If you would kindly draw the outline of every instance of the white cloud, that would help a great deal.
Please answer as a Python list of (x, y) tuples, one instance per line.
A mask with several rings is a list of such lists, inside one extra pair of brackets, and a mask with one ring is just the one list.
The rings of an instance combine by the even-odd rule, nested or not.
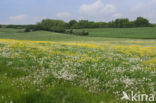
[(79, 10), (79, 13), (83, 15), (94, 16), (96, 16), (104, 14), (109, 14), (114, 12), (115, 11), (115, 7), (111, 4), (106, 4), (105, 6), (101, 0), (98, 0), (92, 4), (87, 4), (89, 5), (86, 4), (82, 5)]
[(134, 16), (142, 16), (149, 19), (151, 22), (155, 22), (156, 24), (156, 0), (149, 0), (145, 2), (139, 2), (139, 3), (135, 5), (135, 7), (131, 9), (131, 14)]
[(115, 19), (118, 18), (122, 18), (123, 14), (119, 13), (116, 13), (111, 16)]
[(140, 2), (133, 8), (132, 7), (132, 11), (135, 12), (139, 10), (140, 10), (140, 9), (145, 7), (144, 3)]
[(62, 19), (67, 21), (68, 20), (72, 19), (72, 14), (68, 12), (60, 12), (56, 14), (56, 16), (58, 19)]
[(117, 18), (130, 18), (128, 19), (133, 20), (137, 18), (135, 17), (142, 16), (150, 20), (150, 22), (152, 22), (156, 23), (156, 0), (150, 0), (138, 1), (138, 3), (134, 3), (133, 5), (128, 4), (130, 3), (124, 4), (128, 6), (122, 6), (118, 4), (114, 5), (115, 4), (105, 4), (101, 1), (103, 0), (96, 0), (94, 3), (90, 4), (85, 4), (81, 5), (80, 9), (79, 10), (79, 17), (83, 19), (86, 19), (100, 21), (109, 21), (113, 20)]
[(117, 17), (117, 13), (119, 17), (119, 13), (116, 12), (116, 7), (112, 4), (104, 4), (101, 0), (97, 0), (97, 1), (91, 4), (84, 4), (80, 7), (79, 11), (79, 15), (84, 18), (93, 20), (102, 21), (100, 20), (107, 21), (111, 20), (116, 16), (114, 15), (115, 13)]
[(38, 22), (45, 18), (45, 17), (29, 16), (24, 14), (20, 14), (22, 15), (12, 16), (11, 15), (8, 19), (8, 21), (4, 24), (33, 24)]

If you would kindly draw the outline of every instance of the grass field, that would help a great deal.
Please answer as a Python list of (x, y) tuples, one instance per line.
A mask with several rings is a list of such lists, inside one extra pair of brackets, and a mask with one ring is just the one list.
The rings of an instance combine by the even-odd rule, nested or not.
[(69, 103), (125, 103), (129, 101), (123, 101), (120, 99), (122, 96), (122, 91), (129, 93), (133, 91), (137, 93), (139, 92), (145, 94), (155, 94), (156, 92), (156, 40), (133, 39), (115, 38), (91, 37), (75, 36), (71, 35), (47, 32), (41, 31), (26, 33), (22, 33), (22, 30), (8, 29), (0, 29), (0, 88), (0, 103)]
[[(89, 30), (89, 36), (85, 37), (83, 36), (75, 36), (67, 34), (63, 34), (65, 35), (63, 37), (61, 33), (56, 33), (41, 31), (32, 32), (24, 33), (22, 29), (7, 29), (1, 28), (0, 31), (0, 38), (18, 39), (21, 40), (33, 40), (50, 41), (95, 41), (112, 40), (123, 40), (126, 38), (128, 39), (132, 38), (133, 39), (156, 39), (156, 27), (146, 27), (144, 28), (111, 28), (93, 29), (87, 29), (88, 32)], [(78, 29), (78, 31), (83, 31), (80, 29)], [(102, 37), (108, 37), (106, 38), (100, 38)], [(123, 37), (124, 39), (122, 39)], [(113, 39), (114, 38), (116, 39)], [(117, 39), (118, 38), (120, 39)]]
[[(92, 38), (94, 37), (91, 37), (77, 36), (66, 34), (57, 33), (51, 32), (41, 31), (31, 32), (25, 33), (23, 29), (6, 29), (2, 28), (4, 29), (0, 29), (0, 38), (11, 39), (26, 40), (30, 40), (45, 41), (69, 41), (67, 42), (74, 41), (98, 41), (109, 40), (107, 39), (96, 37)], [(110, 40), (112, 40), (111, 38)]]
[(97, 37), (104, 37), (119, 38), (128, 38), (141, 39), (139, 38), (144, 39), (156, 39), (156, 27), (147, 27), (143, 28), (110, 28), (94, 29), (87, 29), (87, 32), (88, 30), (90, 35), (88, 36)]

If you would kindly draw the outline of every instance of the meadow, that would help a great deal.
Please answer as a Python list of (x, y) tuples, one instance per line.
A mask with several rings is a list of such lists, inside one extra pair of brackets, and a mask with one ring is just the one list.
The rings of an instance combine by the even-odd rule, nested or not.
[[(88, 36), (95, 37), (102, 37), (117, 38), (126, 38), (141, 39), (156, 39), (156, 27), (144, 27), (140, 28), (106, 28), (90, 29), (86, 29), (89, 33), (90, 35)], [(78, 30), (81, 31), (81, 30), (82, 29)]]
[(139, 39), (111, 38), (75, 36), (66, 34), (55, 33), (42, 31), (31, 32), (27, 33), (23, 33), (21, 29), (0, 29), (0, 88), (0, 103), (122, 103), (126, 103), (127, 101), (120, 100), (123, 95), (122, 90), (128, 93), (132, 91), (147, 94), (156, 94), (156, 40), (148, 39)]

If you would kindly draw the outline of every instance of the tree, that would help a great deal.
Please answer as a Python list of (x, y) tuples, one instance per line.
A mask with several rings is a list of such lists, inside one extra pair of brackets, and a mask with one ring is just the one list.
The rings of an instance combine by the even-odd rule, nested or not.
[(68, 23), (70, 28), (74, 28), (77, 24), (78, 22), (75, 20), (70, 20), (72, 21), (68, 21), (70, 22)]
[(94, 28), (103, 28), (108, 27), (108, 23), (102, 22), (95, 22), (94, 24)]
[(126, 18), (120, 18), (122, 19), (117, 19), (114, 21), (115, 25), (115, 27), (122, 28), (124, 28), (128, 26), (129, 22), (130, 21)]
[(135, 22), (133, 21), (129, 21), (128, 25), (126, 26), (129, 28), (131, 28), (134, 27), (132, 28), (136, 27)]
[(88, 20), (80, 20), (78, 24), (79, 28), (88, 28), (89, 22)]
[(41, 30), (51, 31), (58, 32), (64, 32), (66, 27), (66, 23), (64, 21), (60, 20), (59, 20), (45, 19), (43, 20), (37, 24), (37, 27)]
[(148, 20), (142, 17), (137, 17), (137, 20), (136, 18), (135, 23), (136, 27), (143, 27), (150, 26), (151, 25)]

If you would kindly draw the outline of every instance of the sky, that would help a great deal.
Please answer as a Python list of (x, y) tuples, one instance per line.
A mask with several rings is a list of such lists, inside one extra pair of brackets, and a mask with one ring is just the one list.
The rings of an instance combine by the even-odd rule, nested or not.
[(111, 21), (117, 18), (128, 18), (132, 20), (136, 19), (136, 17), (141, 16), (147, 18), (152, 23), (156, 23), (156, 0), (0, 0), (0, 24), (33, 24), (47, 18), (52, 19), (60, 19), (66, 21), (68, 21), (74, 19), (78, 20), (85, 19), (92, 21), (102, 21), (106, 22)]

